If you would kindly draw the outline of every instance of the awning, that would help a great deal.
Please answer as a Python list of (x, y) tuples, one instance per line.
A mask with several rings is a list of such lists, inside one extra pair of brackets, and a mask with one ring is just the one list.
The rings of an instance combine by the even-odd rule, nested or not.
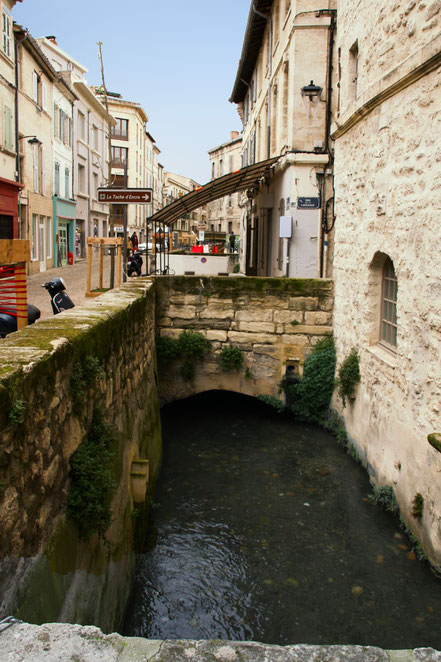
[(157, 212), (147, 220), (151, 222), (170, 225), (192, 211), (212, 201), (234, 193), (235, 192), (250, 188), (264, 177), (271, 169), (279, 159), (281, 157), (278, 156), (240, 169), (213, 180), (176, 200)]

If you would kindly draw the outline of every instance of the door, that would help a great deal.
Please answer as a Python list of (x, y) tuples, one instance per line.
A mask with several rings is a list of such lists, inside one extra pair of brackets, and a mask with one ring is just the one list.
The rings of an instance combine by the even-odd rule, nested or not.
[(58, 231), (59, 237), (58, 247), (59, 257), (59, 266), (67, 266), (68, 262), (68, 229), (66, 223), (60, 223), (59, 226), (59, 233)]
[(40, 217), (39, 228), (39, 254), (40, 268), (40, 272), (46, 271), (46, 253), (45, 221), (44, 217)]
[(258, 246), (258, 235), (259, 221), (258, 217), (249, 216), (251, 217), (247, 217), (246, 251), (246, 275), (253, 276), (257, 276)]

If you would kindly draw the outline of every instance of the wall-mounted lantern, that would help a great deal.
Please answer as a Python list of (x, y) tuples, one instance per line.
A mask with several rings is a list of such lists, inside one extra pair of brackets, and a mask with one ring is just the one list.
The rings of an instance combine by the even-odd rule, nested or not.
[(321, 99), (323, 88), (318, 85), (315, 85), (313, 81), (311, 80), (310, 84), (305, 86), (301, 88), (301, 94), (305, 109), (308, 114), (312, 105), (314, 119), (315, 118), (318, 104)]

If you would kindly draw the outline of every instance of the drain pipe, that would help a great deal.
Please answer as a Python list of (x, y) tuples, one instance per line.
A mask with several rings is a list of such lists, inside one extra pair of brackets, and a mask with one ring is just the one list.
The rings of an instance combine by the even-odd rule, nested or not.
[(269, 28), (269, 44), (268, 67), (268, 90), (267, 94), (268, 98), (267, 129), (267, 158), (270, 158), (271, 146), (271, 87), (272, 65), (272, 44), (273, 38), (272, 31), (272, 21), (271, 16), (268, 16), (256, 9), (254, 2), (252, 3), (252, 9), (256, 15), (260, 16), (268, 22)]

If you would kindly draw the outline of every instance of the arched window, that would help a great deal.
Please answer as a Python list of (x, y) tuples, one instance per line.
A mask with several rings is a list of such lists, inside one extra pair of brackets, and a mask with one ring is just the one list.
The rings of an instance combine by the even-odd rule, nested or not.
[(387, 257), (383, 267), (382, 284), (381, 311), (380, 342), (391, 348), (395, 349), (397, 345), (397, 280), (393, 264), (390, 258)]

